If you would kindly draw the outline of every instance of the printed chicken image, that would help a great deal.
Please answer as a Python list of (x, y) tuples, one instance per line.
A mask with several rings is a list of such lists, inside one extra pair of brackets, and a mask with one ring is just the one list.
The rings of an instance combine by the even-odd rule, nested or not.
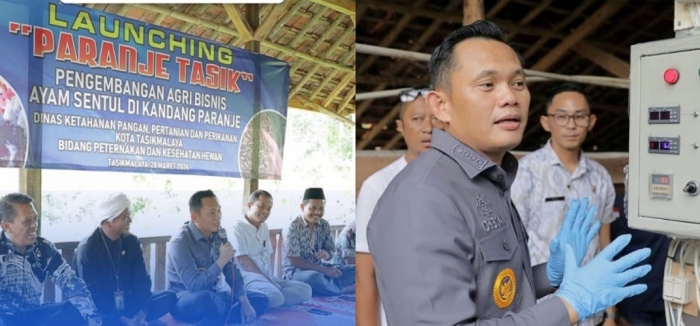
[[(273, 179), (277, 180), (281, 179), (282, 169), (283, 147), (285, 134), (286, 122), (285, 117), (275, 111), (263, 111), (253, 117), (253, 118), (248, 124), (242, 135), (241, 143), (239, 151), (239, 166), (242, 177), (252, 179)], [(255, 143), (256, 137), (258, 141), (257, 152), (255, 150)], [(254, 168), (256, 161), (259, 162), (257, 172)]]
[(28, 125), (26, 113), (19, 97), (9, 84), (0, 76), (0, 115), (1, 119), (0, 130), (0, 167), (24, 167), (27, 155)]

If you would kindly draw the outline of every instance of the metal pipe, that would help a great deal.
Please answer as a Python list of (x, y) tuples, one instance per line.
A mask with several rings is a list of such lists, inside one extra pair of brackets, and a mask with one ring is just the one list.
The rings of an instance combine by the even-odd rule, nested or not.
[[(531, 82), (553, 81), (557, 80), (575, 82), (609, 87), (629, 89), (629, 80), (620, 78), (596, 76), (572, 76), (524, 69), (525, 74), (529, 77), (526, 81)], [(387, 48), (378, 46), (356, 43), (356, 53), (360, 53), (419, 61), (429, 61), (431, 55), (417, 52)], [(360, 93), (356, 94), (356, 101), (396, 96), (405, 88), (393, 90), (386, 90), (374, 92)]]

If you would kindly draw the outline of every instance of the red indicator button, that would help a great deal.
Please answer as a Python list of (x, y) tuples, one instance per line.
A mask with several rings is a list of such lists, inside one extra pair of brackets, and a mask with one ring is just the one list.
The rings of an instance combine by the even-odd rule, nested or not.
[(664, 72), (664, 81), (669, 84), (674, 84), (678, 81), (679, 77), (679, 73), (676, 69), (670, 68)]

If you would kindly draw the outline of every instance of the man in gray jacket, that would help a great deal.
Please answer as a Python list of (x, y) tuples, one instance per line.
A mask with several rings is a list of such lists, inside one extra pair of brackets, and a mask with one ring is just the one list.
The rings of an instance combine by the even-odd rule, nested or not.
[[(572, 201), (562, 228), (552, 243), (549, 263), (531, 267), (527, 245), (527, 234), (510, 198), (509, 188), (514, 179), (518, 164), (517, 159), (508, 152), (520, 143), (527, 120), (530, 98), (520, 57), (504, 41), (504, 34), (499, 27), (489, 21), (480, 21), (460, 28), (448, 36), (432, 55), (430, 65), (434, 90), (427, 94), (428, 104), (437, 118), (445, 123), (445, 130), (433, 130), (432, 147), (407, 165), (391, 182), (379, 200), (368, 226), (368, 240), (376, 270), (378, 288), (389, 326), (458, 325), (534, 325), (541, 326), (574, 324), (626, 298), (643, 292), (647, 285), (624, 286), (649, 272), (650, 266), (631, 267), (650, 255), (648, 248), (638, 250), (611, 264), (612, 258), (629, 243), (630, 236), (620, 236), (584, 267), (578, 267), (594, 235), (600, 227), (600, 222), (593, 223), (596, 207), (589, 208), (587, 199)], [(558, 289), (554, 297), (537, 304), (535, 300)]]

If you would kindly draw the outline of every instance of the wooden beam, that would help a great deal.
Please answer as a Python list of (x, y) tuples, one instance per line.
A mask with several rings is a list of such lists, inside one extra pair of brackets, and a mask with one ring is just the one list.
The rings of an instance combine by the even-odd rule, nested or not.
[(357, 82), (366, 85), (370, 85), (385, 84), (389, 87), (397, 88), (406, 87), (416, 86), (421, 85), (425, 85), (430, 83), (430, 77), (426, 75), (425, 77), (419, 78), (412, 78), (396, 77), (391, 74), (384, 74), (380, 76), (374, 75), (367, 75), (357, 76)]
[(312, 101), (302, 96), (296, 95), (289, 99), (289, 107), (303, 108), (327, 114), (329, 116), (339, 121), (355, 127), (355, 122), (347, 118), (342, 116), (335, 112), (322, 106), (322, 105), (314, 101)]
[[(312, 90), (308, 97), (312, 100), (315, 99), (318, 95), (326, 86), (331, 80), (334, 80), (334, 76), (336, 75), (336, 71), (330, 70), (321, 82), (316, 86), (315, 86), (313, 92)], [(329, 102), (328, 104), (333, 101), (335, 96), (333, 93), (336, 90), (342, 90), (343, 85), (339, 82), (336, 87), (328, 94), (325, 101)], [(354, 76), (354, 74), (346, 74), (346, 79), (348, 75), (349, 76)], [(326, 104), (321, 104), (325, 107), (329, 106)]]
[(343, 99), (342, 99), (337, 108), (337, 113), (341, 114), (345, 109), (352, 99), (354, 99), (356, 92), (356, 85), (351, 88)]
[[(434, 34), (443, 23), (443, 21), (435, 18), (432, 23), (423, 32), (417, 41), (412, 44), (410, 51), (418, 51), (432, 38)], [(393, 75), (402, 70), (408, 63), (408, 61), (402, 61), (392, 66), (384, 75)], [(360, 117), (372, 104), (373, 100), (364, 101), (357, 110), (356, 115), (358, 122)], [(444, 9), (445, 14), (449, 13), (457, 9), (460, 5), (462, 0), (451, 0), (449, 4)], [(385, 89), (389, 85), (381, 83), (372, 90), (375, 91), (380, 91)]]
[[(346, 75), (327, 96), (323, 103), (323, 107), (328, 107), (333, 100), (334, 100), (338, 93), (344, 89), (349, 81), (355, 77), (355, 73), (347, 73)], [(328, 49), (324, 50), (325, 54), (321, 58), (327, 58), (338, 48), (340, 44), (344, 43), (346, 39), (355, 34), (355, 29), (346, 29), (337, 39), (335, 44)], [(311, 94), (309, 98), (312, 100), (320, 93), (333, 78), (337, 72), (331, 70), (326, 77), (316, 88)], [(343, 61), (341, 58), (341, 64)]]
[[(258, 169), (260, 160), (259, 156), (260, 150), (260, 119), (254, 119), (252, 125), (253, 133), (252, 142), (253, 146), (252, 153), (253, 156), (252, 161), (253, 171), (250, 173), (255, 176), (259, 175)], [(257, 29), (260, 24), (259, 12), (260, 4), (245, 4), (246, 12), (246, 21), (253, 29)], [(252, 179), (244, 178), (244, 186), (242, 199), (243, 203), (242, 209), (242, 213), (246, 213), (247, 204), (250, 194), (258, 189), (259, 181), (257, 178)], [(260, 96), (261, 92), (260, 87), (255, 87), (253, 95), (254, 101), (254, 114), (258, 114), (260, 107)], [(245, 44), (245, 49), (253, 52), (260, 53), (260, 42), (257, 40), (253, 40)]]
[(619, 78), (629, 78), (630, 71), (630, 67), (629, 63), (620, 59), (612, 54), (586, 42), (580, 42), (573, 47), (574, 51)]
[[(400, 13), (405, 15), (409, 14), (416, 17), (423, 17), (438, 20), (444, 23), (463, 23), (462, 14), (456, 13), (441, 12), (421, 9), (413, 9), (412, 6), (408, 6), (386, 2), (364, 0), (361, 4), (371, 9), (388, 11)], [(524, 27), (510, 21), (496, 18), (492, 18), (491, 20), (503, 29), (507, 31), (513, 31), (517, 30), (520, 34), (540, 36), (545, 36), (556, 39), (564, 39), (567, 35), (560, 32), (555, 32), (550, 29), (531, 26)]]
[(390, 150), (394, 149), (401, 139), (403, 139), (403, 135), (397, 130), (396, 133), (389, 142), (386, 143), (383, 148), (385, 150)]
[[(301, 12), (298, 10), (307, 2), (303, 1), (296, 1), (294, 5), (290, 8), (280, 20), (276, 22), (278, 26), (285, 26), (289, 20)], [(281, 34), (285, 34), (287, 30), (284, 28), (276, 28), (271, 31), (271, 35), (270, 39), (275, 39), (280, 38)]]
[(285, 12), (287, 8), (292, 1), (288, 0), (277, 4), (273, 4), (274, 7), (272, 9), (260, 26), (257, 28), (253, 34), (253, 38), (256, 40), (261, 41), (266, 39), (269, 33), (278, 23), (280, 19)]
[(356, 24), (356, 2), (349, 0), (309, 0), (315, 3), (329, 8), (349, 16), (354, 24)]
[(463, 17), (462, 24), (467, 25), (471, 24), (479, 20), (484, 20), (484, 9), (483, 0), (463, 0)]
[[(536, 7), (529, 11), (527, 15), (518, 22), (518, 25), (525, 27), (530, 24), (531, 21), (535, 18), (550, 5), (552, 0), (546, 0), (539, 3)], [(518, 34), (518, 30), (513, 30), (507, 35), (506, 40), (509, 41), (513, 39)]]
[[(241, 38), (240, 33), (234, 29), (222, 24), (219, 24), (196, 17), (164, 7), (150, 4), (135, 4), (131, 6), (138, 8), (157, 13), (161, 13), (174, 18), (190, 23), (199, 25), (203, 27), (219, 31), (219, 32)], [(291, 56), (295, 56), (307, 61), (320, 64), (326, 67), (340, 70), (346, 72), (354, 72), (354, 68), (342, 65), (329, 60), (324, 60), (299, 51), (294, 48), (266, 40), (262, 40), (259, 44), (263, 47), (277, 51)]]
[(501, 11), (509, 1), (510, 0), (499, 0), (486, 14), (487, 19), (491, 19)]
[(331, 92), (327, 97), (322, 104), (324, 107), (328, 107), (336, 96), (344, 89), (351, 80), (355, 79), (355, 74), (346, 74), (343, 78)]
[[(290, 91), (289, 96), (292, 97), (297, 94), (316, 73), (321, 67), (321, 65), (317, 64), (306, 70), (305, 75), (299, 83)], [(326, 59), (344, 42), (346, 38), (355, 33), (354, 30), (346, 30), (336, 41), (331, 47), (325, 50), (322, 59)], [(327, 76), (321, 82), (313, 93), (310, 98), (312, 101), (317, 94), (319, 93), (338, 71), (331, 70)], [(319, 43), (323, 40), (319, 38), (315, 44)], [(334, 100), (331, 96), (330, 101)], [(350, 75), (354, 76), (354, 72)], [(310, 48), (315, 48), (315, 45)], [(339, 88), (342, 85), (338, 84)]]
[(297, 32), (293, 39), (287, 43), (289, 47), (296, 48), (299, 42), (303, 37), (305, 35), (319, 22), (325, 13), (329, 9), (324, 7), (325, 8), (320, 8), (318, 12), (308, 21), (304, 25), (301, 30)]
[[(559, 31), (567, 26), (577, 18), (597, 0), (586, 0), (580, 5), (564, 19), (554, 26), (553, 30), (558, 32)], [(541, 47), (545, 45), (550, 38), (551, 37), (543, 36), (539, 40), (529, 47), (529, 48), (523, 55), (523, 59), (527, 60), (538, 51)]]
[(596, 129), (595, 127), (589, 134), (588, 139), (603, 139), (602, 135), (606, 135), (610, 134), (610, 131), (614, 129), (618, 130), (621, 124), (626, 124), (623, 122), (628, 122), (628, 116), (626, 113), (620, 115), (604, 127)]
[(365, 137), (357, 143), (357, 150), (361, 150), (365, 148), (383, 129), (386, 126), (392, 121), (394, 121), (399, 113), (401, 108), (401, 102), (393, 107), (391, 111), (389, 112), (376, 124), (370, 130), (365, 136)]
[(329, 60), (326, 60), (315, 57), (306, 53), (301, 52), (273, 42), (265, 41), (261, 41), (261, 46), (278, 51), (292, 56), (296, 56), (302, 59), (318, 64), (322, 65), (326, 67), (336, 69), (345, 72), (350, 72), (354, 73), (354, 67), (347, 66), (336, 63)]
[[(415, 13), (421, 11), (420, 9), (427, 0), (418, 0), (413, 2), (409, 8), (410, 10), (406, 12), (403, 12), (403, 16), (399, 21), (392, 29), (389, 33), (378, 45), (386, 47), (393, 43), (400, 34), (413, 18)], [(365, 71), (372, 66), (377, 58), (376, 56), (372, 56), (361, 64), (358, 70), (361, 73)]]
[[(326, 30), (322, 36), (316, 39), (316, 41), (308, 49), (318, 49), (325, 41), (339, 24), (342, 19), (336, 19)], [(303, 38), (302, 32), (306, 33), (309, 29), (306, 28), (310, 25), (314, 25), (310, 22), (308, 22), (307, 25), (302, 28), (295, 37), (294, 40)], [(303, 65), (304, 61), (298, 60), (290, 69), (290, 73), (293, 73)], [(318, 19), (322, 16), (323, 12), (319, 12), (317, 15), (312, 18), (312, 21)], [(330, 56), (329, 51), (325, 51), (326, 56)], [(317, 69), (316, 67), (311, 74), (314, 74)], [(290, 44), (297, 44), (293, 40)], [(331, 43), (331, 47), (335, 46)], [(290, 94), (291, 97), (295, 94)]]
[(243, 19), (243, 14), (239, 8), (235, 5), (230, 3), (224, 3), (223, 6), (228, 15), (236, 29), (240, 34), (240, 41), (242, 45), (248, 42), (253, 39), (253, 33), (254, 31), (248, 22)]
[(564, 39), (544, 57), (530, 69), (540, 71), (548, 71), (550, 67), (559, 61), (573, 46), (596, 30), (599, 27), (627, 3), (627, 1), (606, 1), (602, 6), (583, 23), (577, 27), (575, 31)]

